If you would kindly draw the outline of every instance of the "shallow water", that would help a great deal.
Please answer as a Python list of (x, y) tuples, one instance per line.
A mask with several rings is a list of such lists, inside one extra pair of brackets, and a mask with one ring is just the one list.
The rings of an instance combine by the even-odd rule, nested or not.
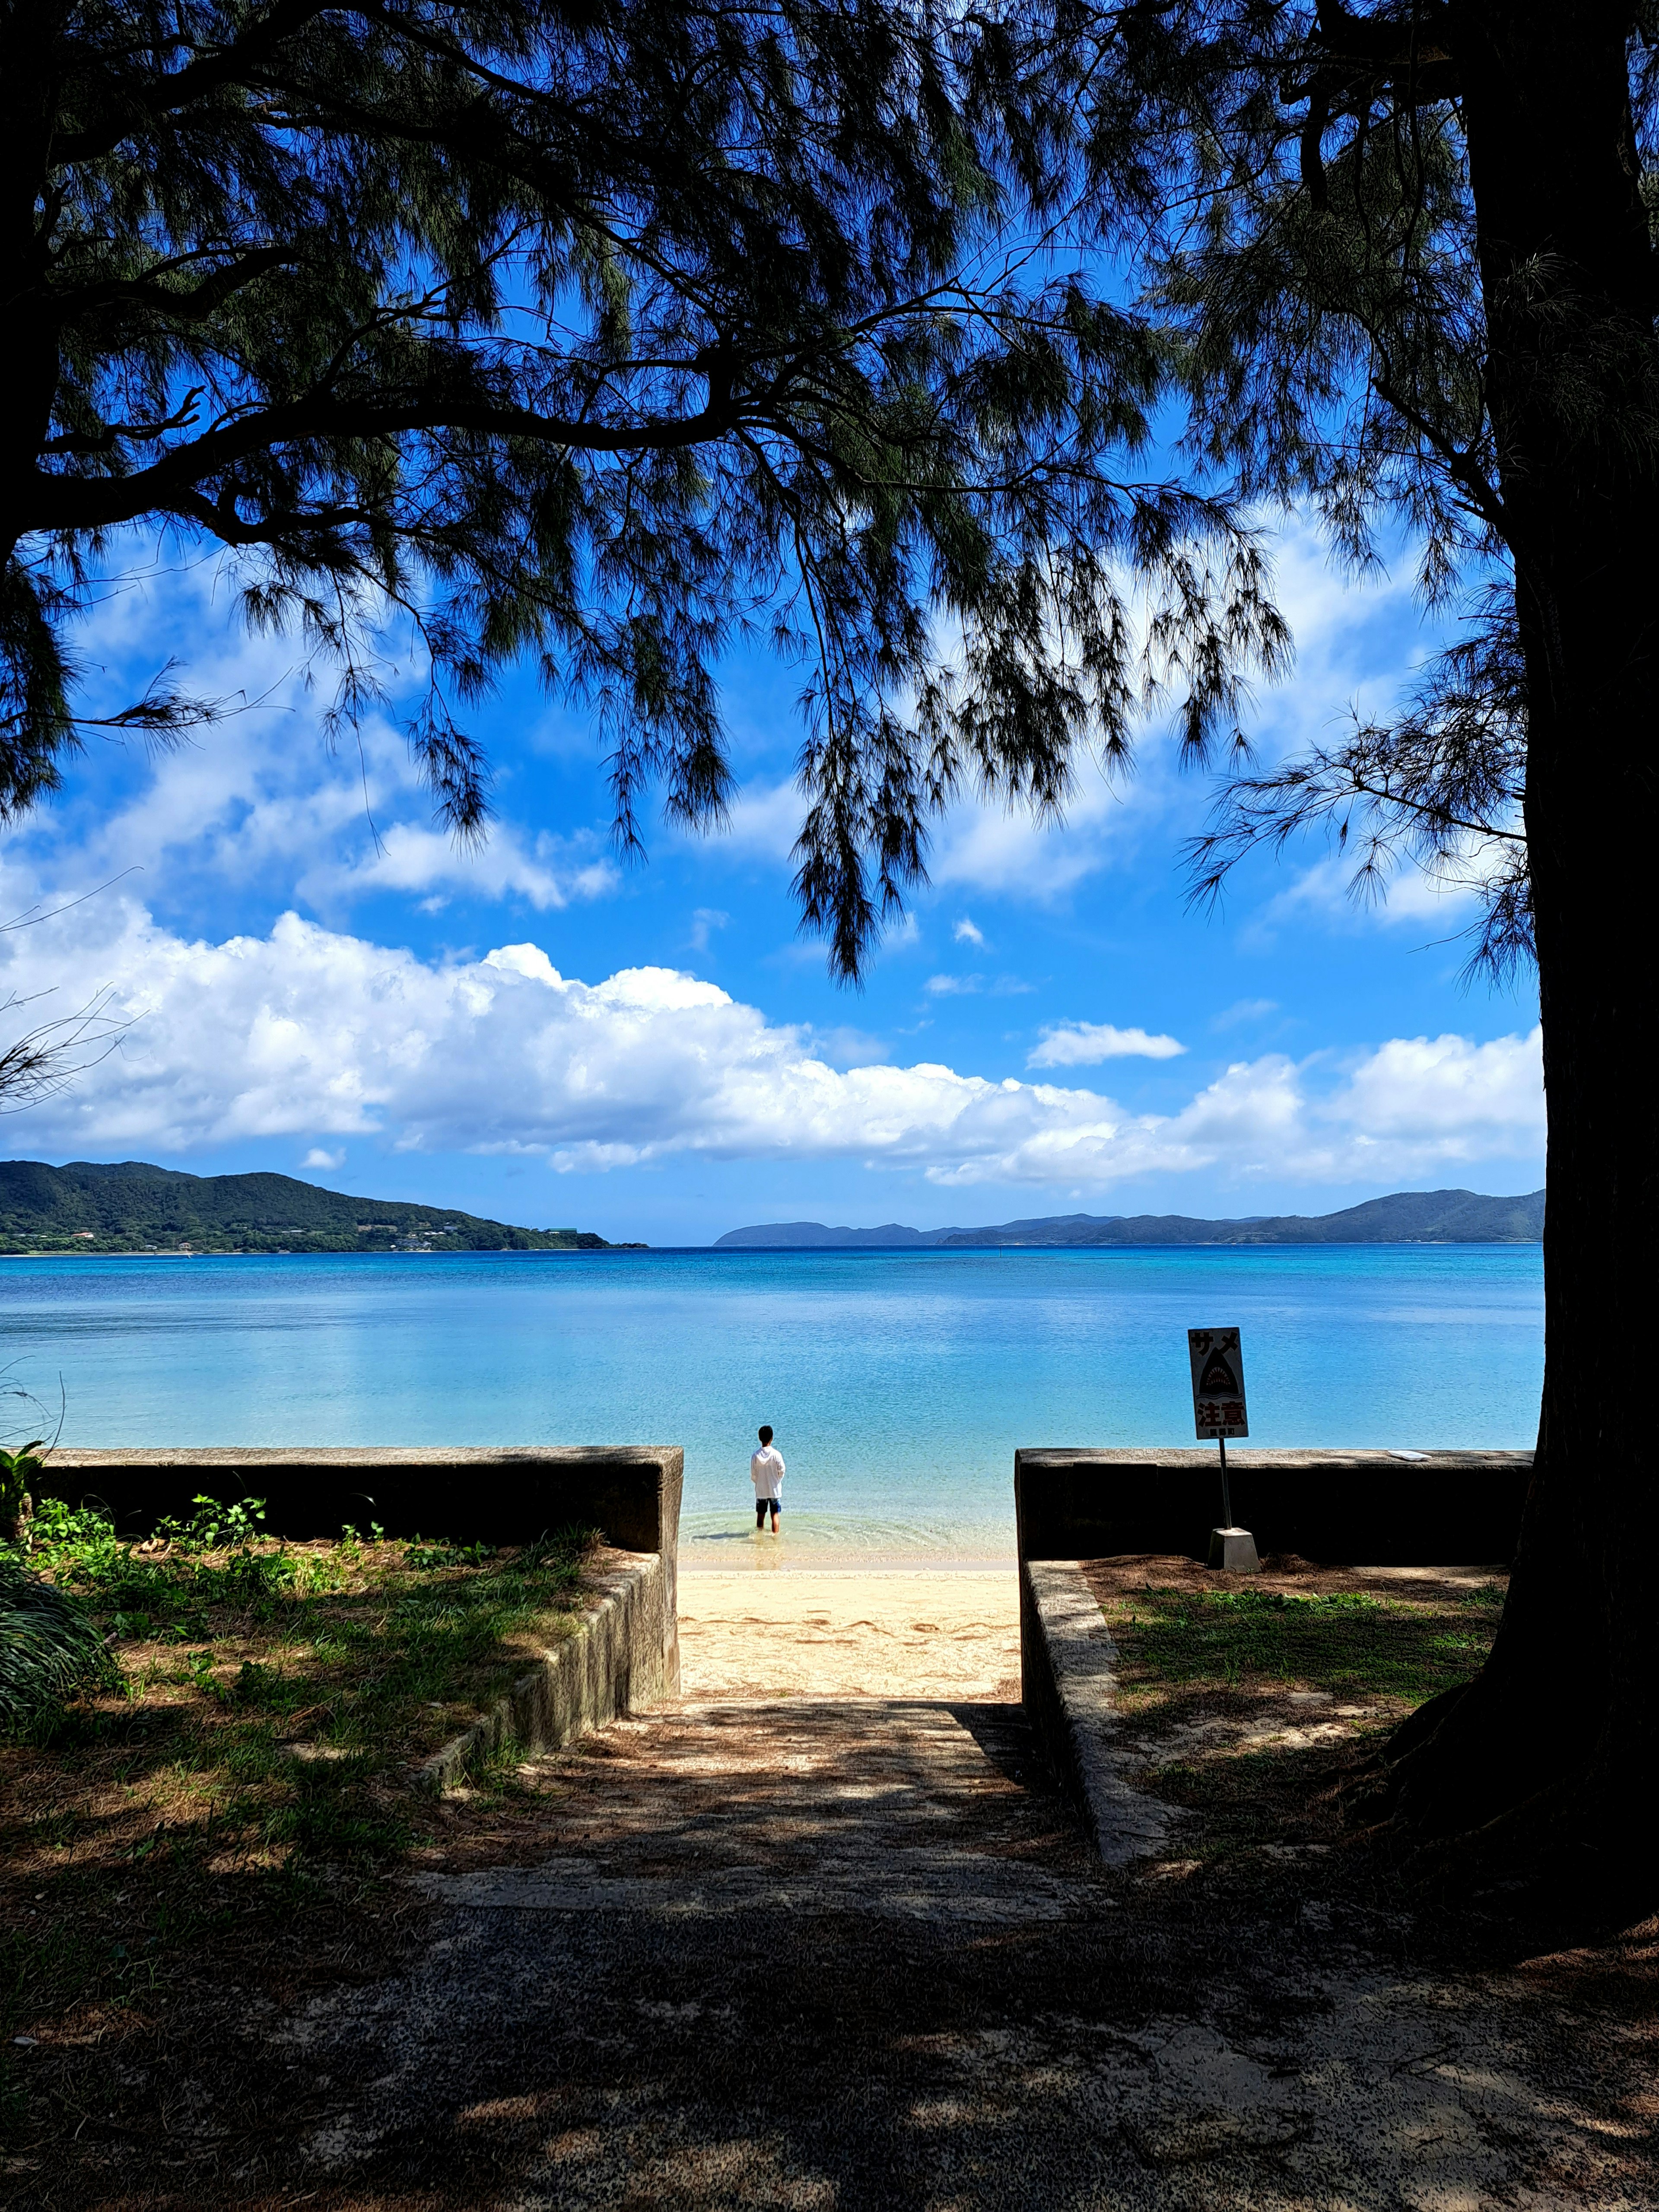
[[(9, 1261), (0, 1267), (0, 1328), (8, 1387), (30, 1389), (58, 1420), (61, 1376), (66, 1446), (674, 1443), (686, 1449), (686, 1534), (706, 1562), (771, 1551), (754, 1539), (747, 1460), (756, 1425), (769, 1419), (787, 1462), (782, 1556), (996, 1558), (1012, 1548), (1012, 1461), (1015, 1445), (1155, 1445), (1192, 1441), (1185, 1333), (1189, 1325), (1242, 1327), (1253, 1444), (1429, 1448), (1528, 1446), (1534, 1440), (1543, 1352), (1541, 1257), (1538, 1246), (1370, 1246), (1127, 1250), (119, 1258)], [(40, 1432), (32, 1407), (17, 1400), (0, 1411), (12, 1442)]]

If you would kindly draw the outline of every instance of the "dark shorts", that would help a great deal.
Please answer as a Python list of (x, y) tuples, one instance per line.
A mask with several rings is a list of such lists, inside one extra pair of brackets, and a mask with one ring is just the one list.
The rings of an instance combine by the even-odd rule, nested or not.
[(769, 1509), (775, 1516), (781, 1508), (781, 1499), (775, 1497), (768, 1498), (757, 1495), (755, 1500), (757, 1519), (763, 1519)]

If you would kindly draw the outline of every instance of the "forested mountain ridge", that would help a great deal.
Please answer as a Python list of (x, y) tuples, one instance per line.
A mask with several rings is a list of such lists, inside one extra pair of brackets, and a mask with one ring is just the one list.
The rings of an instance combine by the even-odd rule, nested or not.
[(572, 1229), (541, 1231), (512, 1226), (453, 1210), (412, 1203), (355, 1198), (272, 1172), (202, 1177), (143, 1163), (72, 1163), (60, 1168), (33, 1161), (0, 1162), (0, 1253), (132, 1251), (169, 1249), (229, 1252), (393, 1250), (565, 1250), (611, 1249), (600, 1236)]
[(1054, 1247), (1214, 1244), (1241, 1245), (1360, 1243), (1528, 1243), (1542, 1238), (1545, 1193), (1496, 1197), (1457, 1189), (1393, 1194), (1326, 1215), (1208, 1219), (1178, 1215), (1100, 1217), (1081, 1214), (1035, 1218), (976, 1228), (950, 1228), (922, 1231), (892, 1223), (876, 1229), (829, 1228), (812, 1222), (761, 1224), (732, 1231), (717, 1240), (719, 1248), (781, 1249), (911, 1247)]

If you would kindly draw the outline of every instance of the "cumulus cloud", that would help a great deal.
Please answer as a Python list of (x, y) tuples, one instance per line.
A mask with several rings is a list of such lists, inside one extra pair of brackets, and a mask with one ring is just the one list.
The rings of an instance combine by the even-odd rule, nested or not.
[(1139, 1027), (1120, 1029), (1113, 1025), (1077, 1022), (1047, 1026), (1041, 1031), (1039, 1042), (1027, 1058), (1029, 1067), (1091, 1065), (1113, 1058), (1139, 1057), (1162, 1060), (1185, 1054), (1187, 1047), (1168, 1034), (1152, 1034)]
[[(777, 1023), (692, 974), (657, 966), (624, 969), (593, 984), (561, 975), (534, 943), (503, 945), (480, 959), (428, 960), (285, 914), (267, 935), (191, 940), (159, 926), (136, 899), (112, 892), (31, 931), (29, 988), (83, 995), (88, 977), (113, 985), (116, 1011), (134, 1018), (118, 1050), (63, 1097), (13, 1121), (17, 1137), (43, 1152), (182, 1153), (246, 1139), (289, 1136), (334, 1153), (343, 1139), (369, 1136), (402, 1148), (541, 1155), (556, 1169), (610, 1170), (690, 1156), (799, 1160), (842, 1158), (919, 1169), (939, 1184), (1047, 1183), (1099, 1188), (1152, 1171), (1281, 1176), (1288, 1160), (1309, 1180), (1411, 1180), (1503, 1159), (1536, 1164), (1543, 1134), (1538, 1033), (1479, 1042), (1460, 1036), (1395, 1040), (1345, 1062), (1272, 1056), (1233, 1065), (1174, 1114), (1136, 1114), (1097, 1091), (965, 1074), (942, 1064), (835, 1066), (809, 1030)], [(16, 961), (16, 945), (0, 939), (0, 963)]]
[(621, 880), (617, 866), (545, 832), (527, 840), (512, 825), (494, 824), (488, 840), (477, 848), (459, 846), (453, 837), (426, 824), (394, 823), (375, 841), (365, 838), (361, 850), (349, 860), (308, 870), (298, 886), (310, 900), (325, 908), (337, 896), (376, 891), (424, 893), (427, 907), (441, 906), (453, 896), (500, 899), (516, 896), (542, 912), (563, 908), (574, 901), (602, 897), (614, 892)]
[(331, 1151), (320, 1146), (313, 1146), (304, 1156), (301, 1164), (306, 1169), (335, 1170), (343, 1166), (346, 1155), (345, 1149), (342, 1147)]
[(964, 942), (982, 949), (986, 941), (982, 932), (969, 917), (964, 916), (955, 924), (953, 937), (957, 942)]

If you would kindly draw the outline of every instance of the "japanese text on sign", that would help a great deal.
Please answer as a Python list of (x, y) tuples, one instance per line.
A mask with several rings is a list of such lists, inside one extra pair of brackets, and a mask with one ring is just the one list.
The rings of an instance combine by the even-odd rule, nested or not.
[(1195, 1434), (1201, 1440), (1249, 1436), (1240, 1334), (1237, 1328), (1205, 1328), (1188, 1330)]

